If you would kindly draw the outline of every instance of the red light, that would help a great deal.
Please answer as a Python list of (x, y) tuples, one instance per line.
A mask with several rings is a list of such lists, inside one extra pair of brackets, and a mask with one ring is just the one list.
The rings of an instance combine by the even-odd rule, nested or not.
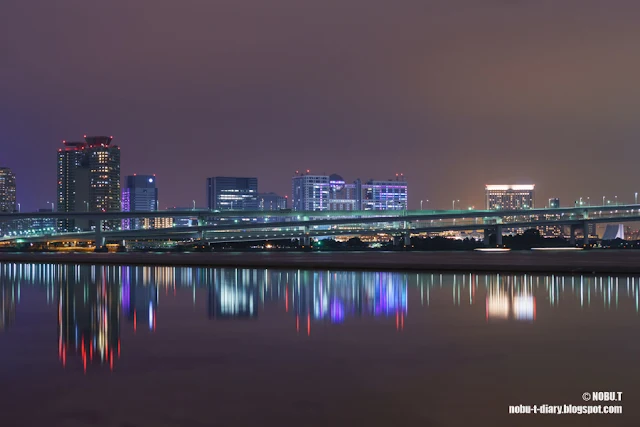
[(311, 170), (307, 170), (307, 173), (311, 172), (309, 171)]
[(82, 137), (86, 138), (87, 137), (86, 134)]

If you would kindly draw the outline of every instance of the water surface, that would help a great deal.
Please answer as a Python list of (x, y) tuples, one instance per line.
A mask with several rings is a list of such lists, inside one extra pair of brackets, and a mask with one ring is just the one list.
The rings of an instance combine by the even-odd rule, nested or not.
[[(0, 421), (6, 426), (109, 426), (312, 425), (527, 426), (638, 426), (640, 318), (638, 310), (639, 277), (445, 274), (277, 270), (0, 264)], [(582, 404), (583, 391), (623, 391), (623, 416), (508, 416), (509, 404)]]

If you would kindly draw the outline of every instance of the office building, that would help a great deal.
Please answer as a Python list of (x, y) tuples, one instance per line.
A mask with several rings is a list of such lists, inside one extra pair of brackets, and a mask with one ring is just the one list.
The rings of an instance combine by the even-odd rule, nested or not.
[[(52, 218), (33, 218), (29, 220), (29, 228), (32, 233), (46, 234), (50, 234), (55, 232), (56, 227), (56, 223), (55, 219), (51, 217)], [(52, 213), (54, 209), (50, 208), (42, 208), (37, 210), (38, 213)]]
[(328, 202), (329, 196), (329, 176), (323, 175), (297, 175), (292, 178), (292, 209), (299, 211), (324, 211), (329, 210)]
[(212, 177), (207, 179), (207, 198), (208, 208), (214, 210), (241, 210), (254, 211), (258, 210), (258, 180), (254, 177)]
[(401, 175), (397, 180), (380, 181), (376, 180), (371, 180), (362, 185), (362, 210), (406, 210), (408, 198), (408, 187), (407, 183)]
[(485, 190), (485, 195), (486, 201), (485, 205), (487, 210), (510, 210), (531, 209), (535, 207), (535, 202), (534, 191), (535, 185), (486, 185)]
[[(120, 147), (111, 144), (112, 138), (103, 136), (89, 137), (85, 136), (85, 141), (75, 142), (63, 141), (64, 147), (58, 150), (58, 212), (118, 212), (121, 208), (120, 179)], [(68, 219), (59, 221), (58, 225), (61, 231), (88, 230), (94, 226), (93, 221)], [(115, 229), (120, 227), (120, 220), (104, 221), (104, 229)]]
[(11, 169), (6, 167), (0, 167), (0, 212), (15, 212), (17, 207), (16, 200), (16, 181), (15, 176)]
[(339, 174), (333, 174), (329, 176), (323, 175), (298, 174), (292, 178), (292, 206), (294, 210), (305, 211), (345, 211), (368, 210), (398, 210), (407, 209), (407, 184), (403, 176), (397, 175), (396, 180), (370, 180), (363, 184), (359, 178), (349, 185)]
[(551, 208), (560, 208), (560, 203), (559, 198), (550, 198), (549, 200), (548, 207)]
[[(156, 179), (155, 175), (139, 175), (136, 174), (125, 177), (124, 187), (122, 191), (122, 212), (150, 212), (158, 210), (158, 189), (156, 186)], [(122, 229), (134, 229), (151, 228), (155, 226), (156, 221), (147, 218), (122, 219)]]
[(268, 193), (260, 193), (258, 196), (258, 205), (260, 210), (265, 211), (275, 211), (285, 209), (287, 209), (287, 198), (272, 192)]

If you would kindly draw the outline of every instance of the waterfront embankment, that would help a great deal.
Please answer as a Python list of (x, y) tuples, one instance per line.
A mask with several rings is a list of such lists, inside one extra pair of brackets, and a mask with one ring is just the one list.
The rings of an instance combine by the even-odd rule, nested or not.
[(77, 264), (144, 265), (218, 267), (341, 270), (413, 271), (517, 272), (604, 274), (640, 274), (640, 251), (630, 250), (594, 250), (571, 252), (553, 252), (517, 251), (502, 253), (458, 252), (235, 252), (189, 253), (39, 253), (0, 253), (0, 262), (19, 263)]

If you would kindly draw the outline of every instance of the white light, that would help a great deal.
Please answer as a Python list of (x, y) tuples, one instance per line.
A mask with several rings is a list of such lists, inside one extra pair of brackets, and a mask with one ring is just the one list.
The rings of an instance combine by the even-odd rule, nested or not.
[(521, 190), (534, 190), (535, 184), (530, 184), (532, 185), (486, 185), (485, 188), (488, 191), (492, 191)]
[(153, 183), (153, 178), (150, 178), (148, 179), (149, 183)]

